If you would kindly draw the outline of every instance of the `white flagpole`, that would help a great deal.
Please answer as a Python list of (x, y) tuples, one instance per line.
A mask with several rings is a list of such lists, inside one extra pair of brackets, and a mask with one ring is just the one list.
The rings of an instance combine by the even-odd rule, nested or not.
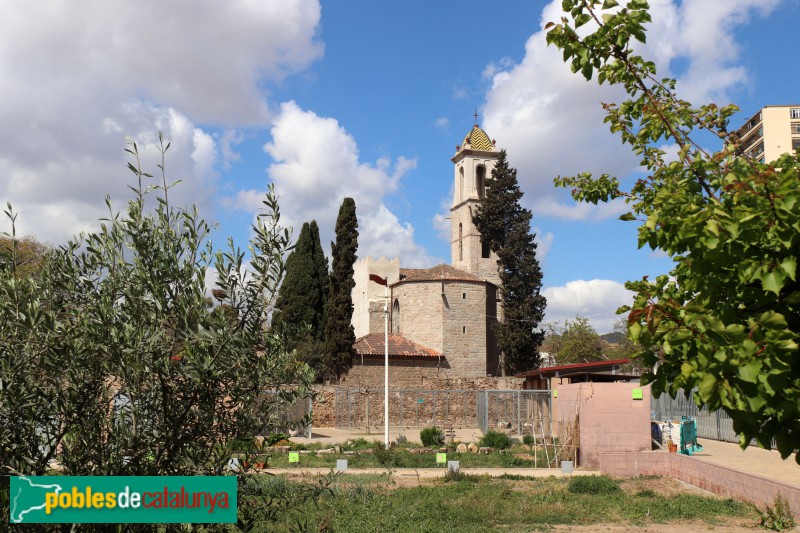
[(385, 448), (389, 449), (389, 383), (388, 372), (389, 368), (388, 349), (388, 303), (389, 299), (388, 284), (388, 280), (387, 278), (385, 288), (385, 303), (384, 307), (385, 329), (385, 372), (384, 378), (385, 390), (384, 407), (385, 429)]

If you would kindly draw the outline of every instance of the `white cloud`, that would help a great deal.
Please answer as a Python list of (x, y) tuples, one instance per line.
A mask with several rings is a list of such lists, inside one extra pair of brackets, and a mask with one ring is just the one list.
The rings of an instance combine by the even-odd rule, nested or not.
[(222, 3), (202, 0), (190, 4), (149, 1), (117, 4), (91, 0), (75, 4), (54, 1), (6, 3), (0, 22), (0, 97), (7, 105), (0, 106), (0, 198), (18, 205), (25, 230), (47, 241), (60, 242), (77, 231), (95, 227), (97, 217), (103, 215), (103, 198), (107, 192), (119, 200), (129, 197), (126, 186), (133, 176), (125, 170), (124, 138), (127, 134), (139, 140), (148, 160), (148, 171), (156, 170), (150, 143), (161, 129), (172, 143), (167, 165), (170, 178), (185, 180), (175, 191), (174, 198), (207, 204), (213, 193), (220, 148), (225, 162), (235, 161), (235, 133), (224, 134), (220, 146), (204, 124), (239, 126), (269, 124), (271, 103), (265, 100), (264, 91), (320, 56), (323, 49), (316, 36), (321, 11), (317, 0), (234, 0)]
[[(430, 266), (438, 260), (429, 256), (423, 248), (414, 242), (414, 230), (410, 224), (400, 222), (384, 203), (386, 198), (397, 190), (401, 179), (417, 166), (415, 160), (399, 157), (394, 161), (384, 158), (379, 159), (373, 164), (360, 161), (358, 147), (354, 138), (333, 118), (320, 117), (311, 111), (302, 110), (295, 102), (283, 103), (271, 130), (272, 140), (263, 147), (275, 162), (266, 171), (275, 185), (287, 224), (297, 227), (314, 218), (319, 224), (323, 247), (329, 252), (329, 244), (334, 238), (335, 223), (342, 200), (347, 196), (355, 199), (359, 228), (359, 257), (372, 256), (400, 257), (404, 266)], [(257, 190), (238, 191), (236, 198), (228, 200), (228, 205), (238, 204), (242, 208), (250, 210), (260, 202), (261, 194)]]
[(226, 129), (219, 138), (219, 142), (222, 158), (222, 164), (225, 169), (229, 169), (232, 163), (240, 161), (240, 154), (236, 151), (236, 147), (243, 142), (244, 136), (240, 131), (233, 129)]
[(670, 0), (657, 0), (652, 2), (651, 12), (654, 22), (650, 26), (646, 51), (658, 64), (666, 67), (671, 62), (680, 58), (688, 60), (688, 67), (685, 72), (679, 72), (679, 96), (699, 104), (714, 101), (723, 105), (729, 103), (729, 91), (749, 82), (745, 66), (736, 64), (741, 50), (735, 39), (735, 28), (748, 22), (752, 15), (768, 16), (782, 0), (727, 0), (723, 2), (710, 2), (706, 0), (685, 0), (678, 5)]
[(452, 234), (451, 215), (450, 208), (452, 204), (452, 200), (454, 193), (454, 185), (451, 185), (450, 189), (450, 193), (447, 198), (443, 198), (440, 203), (440, 211), (433, 216), (432, 223), (438, 237), (447, 243), (451, 243)]
[(458, 100), (462, 100), (466, 99), (470, 96), (470, 92), (464, 87), (457, 86), (453, 88), (453, 99)]
[(595, 329), (601, 334), (612, 331), (614, 322), (620, 317), (614, 313), (621, 305), (629, 305), (633, 300), (633, 293), (627, 290), (622, 283), (610, 280), (577, 280), (568, 282), (564, 286), (550, 287), (542, 291), (547, 300), (547, 304), (545, 322), (562, 322), (566, 319), (573, 319), (578, 315), (587, 317)]
[[(0, 192), (19, 212), (18, 233), (34, 235), (41, 240), (55, 244), (64, 242), (78, 232), (95, 230), (99, 225), (98, 219), (108, 215), (104, 202), (105, 195), (111, 195), (115, 209), (124, 210), (124, 199), (130, 197), (129, 185), (135, 185), (135, 176), (124, 168), (123, 140), (117, 133), (112, 136), (99, 134), (95, 141), (106, 150), (78, 151), (73, 157), (63, 156), (48, 158), (46, 150), (41, 161), (24, 161), (0, 149)], [(171, 143), (165, 166), (168, 181), (185, 180), (181, 185), (170, 190), (170, 200), (173, 205), (197, 204), (205, 211), (209, 206), (207, 191), (213, 188), (217, 175), (214, 167), (217, 146), (211, 136), (193, 124), (186, 116), (171, 108), (162, 108), (144, 104), (125, 106), (113, 120), (105, 124), (124, 123), (132, 139), (136, 141), (142, 160), (142, 168), (155, 176), (144, 179), (143, 186), (161, 184), (161, 176), (156, 166), (161, 160), (156, 144), (160, 130)]]
[[(551, 180), (558, 175), (568, 176), (587, 171), (597, 174), (605, 173), (623, 177), (637, 170), (639, 161), (604, 125), (601, 102), (621, 102), (625, 96), (621, 90), (585, 81), (582, 76), (571, 72), (558, 49), (546, 46), (546, 31), (541, 29), (527, 40), (524, 58), (517, 64), (510, 64), (506, 58), (487, 66), (482, 74), (492, 80), (483, 109), (485, 130), (508, 152), (511, 165), (517, 168), (519, 180), (535, 216), (543, 214), (570, 219), (601, 219), (616, 216), (625, 209), (618, 206), (571, 206), (571, 199), (565, 205), (566, 191), (555, 191)], [(669, 0), (653, 0), (651, 10), (654, 22), (649, 26), (648, 43), (642, 52), (646, 57), (655, 59), (664, 75), (668, 74), (670, 63), (677, 59), (685, 60), (688, 68), (679, 74), (679, 95), (700, 103), (712, 98), (726, 104), (730, 90), (747, 82), (747, 73), (743, 66), (736, 64), (740, 53), (732, 30), (748, 20), (752, 13), (767, 15), (780, 0), (734, 0), (723, 2), (709, 2), (705, 0), (685, 0), (679, 4)], [(558, 21), (562, 14), (560, 0), (554, 0), (542, 10), (541, 28), (549, 21)]]
[(554, 240), (554, 234), (551, 232), (543, 233), (539, 227), (533, 227), (532, 231), (535, 235), (535, 240), (537, 247), (536, 254), (537, 260), (541, 261), (547, 254), (551, 248)]

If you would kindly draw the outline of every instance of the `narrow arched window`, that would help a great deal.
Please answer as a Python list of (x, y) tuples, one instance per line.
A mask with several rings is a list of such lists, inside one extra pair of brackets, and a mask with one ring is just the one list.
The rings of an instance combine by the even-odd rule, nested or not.
[(463, 201), (464, 199), (464, 183), (465, 181), (464, 170), (463, 166), (459, 168), (459, 192), (458, 201), (459, 203)]
[(459, 233), (458, 237), (459, 255), (459, 261), (463, 261), (463, 227), (462, 223), (459, 223)]
[(477, 194), (479, 199), (483, 199), (485, 195), (485, 175), (486, 171), (485, 166), (479, 165), (476, 170), (476, 186)]
[(392, 309), (392, 320), (393, 330), (395, 334), (400, 334), (400, 309), (399, 300), (395, 299)]

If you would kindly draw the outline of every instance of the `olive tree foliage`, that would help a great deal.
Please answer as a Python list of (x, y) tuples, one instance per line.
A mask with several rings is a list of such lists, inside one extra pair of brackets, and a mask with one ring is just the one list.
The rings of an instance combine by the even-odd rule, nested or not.
[[(290, 231), (280, 226), (280, 211), (273, 189), (269, 190), (254, 225), (248, 254), (228, 240), (228, 247), (216, 252), (208, 238), (209, 226), (194, 209), (175, 208), (168, 199), (171, 188), (164, 173), (164, 154), (170, 146), (161, 142), (160, 184), (141, 170), (136, 143), (129, 145), (136, 184), (124, 215), (114, 211), (107, 198), (109, 214), (97, 232), (79, 236), (51, 252), (38, 277), (18, 277), (15, 273), (17, 248), (12, 246), (9, 259), (0, 263), (0, 474), (42, 475), (57, 462), (68, 475), (220, 475), (234, 451), (264, 428), (282, 425), (284, 407), (307, 393), (311, 373), (266, 327), (276, 290), (284, 273), (283, 259), (290, 242)], [(230, 307), (230, 312), (208, 312), (205, 282), (207, 270), (212, 266), (218, 274), (216, 289)], [(9, 206), (5, 214), (10, 218), (13, 244), (16, 215)], [(280, 392), (265, 397), (264, 391)]]
[[(800, 166), (796, 154), (786, 154), (765, 165), (743, 154), (737, 134), (728, 130), (728, 120), (738, 108), (711, 104), (697, 107), (677, 97), (675, 80), (658, 78), (655, 65), (634, 54), (632, 40), (645, 41), (645, 23), (651, 20), (645, 0), (631, 0), (622, 8), (613, 0), (567, 0), (562, 3), (567, 16), (558, 22), (548, 24), (547, 42), (560, 48), (573, 70), (590, 80), (596, 71), (598, 82), (622, 86), (630, 98), (621, 104), (603, 104), (610, 129), (639, 156), (647, 175), (624, 189), (615, 177), (584, 174), (554, 180), (558, 186), (571, 188), (575, 200), (596, 203), (623, 197), (631, 211), (619, 218), (638, 224), (638, 244), (666, 252), (676, 262), (670, 274), (625, 284), (635, 295), (632, 305), (624, 307), (631, 339), (642, 346), (641, 356), (647, 369), (642, 382), (652, 384), (654, 394), (677, 394), (680, 389), (692, 391), (695, 403), (729, 413), (744, 448), (753, 438), (766, 447), (774, 439), (783, 458), (800, 449), (800, 361), (797, 336), (800, 331), (800, 288), (796, 276), (797, 257), (800, 253)], [(716, 138), (722, 150), (712, 152), (699, 142), (698, 133)], [(677, 158), (668, 158), (658, 145), (677, 144)]]

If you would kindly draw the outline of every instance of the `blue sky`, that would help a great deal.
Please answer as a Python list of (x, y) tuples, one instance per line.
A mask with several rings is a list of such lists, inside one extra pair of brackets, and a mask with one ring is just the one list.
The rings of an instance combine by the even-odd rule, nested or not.
[[(296, 227), (313, 218), (319, 222), (324, 245), (332, 238), (336, 212), (344, 195), (356, 198), (361, 233), (359, 255), (400, 256), (404, 266), (422, 267), (449, 261), (446, 218), (452, 199), (453, 172), (450, 158), (471, 126), (476, 107), (480, 124), (508, 153), (534, 217), (550, 320), (586, 315), (602, 333), (615, 321), (614, 309), (629, 299), (622, 282), (667, 272), (671, 262), (661, 254), (636, 249), (636, 225), (615, 220), (625, 206), (576, 207), (565, 192), (553, 189), (552, 177), (581, 171), (608, 172), (628, 179), (637, 171), (637, 162), (603, 124), (599, 101), (621, 101), (619, 92), (572, 76), (556, 51), (544, 45), (543, 23), (560, 17), (560, 1), (448, 2), (405, 2), (282, 0), (207, 2), (190, 3), (142, 2), (111, 6), (106, 2), (4, 2), (0, 31), (0, 197), (20, 210), (20, 231), (57, 245), (78, 231), (96, 229), (107, 193), (120, 205), (127, 199), (124, 136), (137, 138), (149, 168), (155, 169), (154, 141), (161, 130), (174, 143), (166, 167), (171, 178), (185, 180), (175, 191), (181, 202), (197, 204), (205, 216), (220, 223), (213, 240), (221, 244), (229, 234), (242, 245), (268, 182), (277, 185), (286, 221)], [(680, 95), (695, 102), (737, 103), (743, 110), (736, 120), (743, 121), (764, 104), (800, 104), (792, 40), (800, 14), (799, 0), (651, 0), (653, 20), (643, 53), (656, 61), (662, 74), (678, 77)]]

